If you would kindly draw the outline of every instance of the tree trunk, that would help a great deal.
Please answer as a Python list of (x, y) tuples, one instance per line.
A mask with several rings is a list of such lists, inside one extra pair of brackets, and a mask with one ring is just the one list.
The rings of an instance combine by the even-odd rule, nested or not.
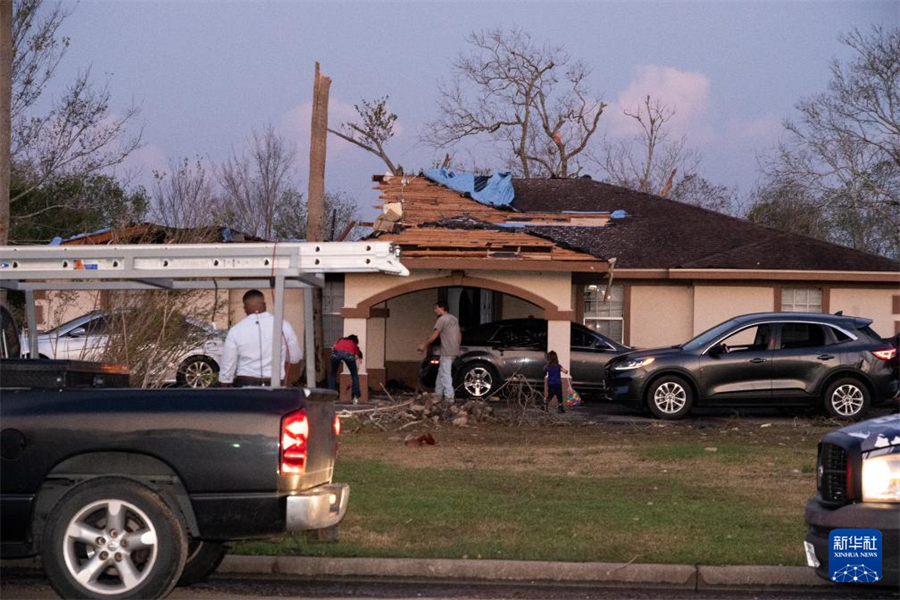
[[(307, 206), (307, 242), (320, 242), (324, 240), (324, 200), (326, 153), (326, 144), (328, 128), (328, 102), (331, 79), (320, 73), (320, 65), (316, 61), (311, 129), (310, 161)], [(321, 289), (316, 289), (313, 294), (316, 378), (318, 382), (326, 378), (326, 370), (322, 312), (323, 306)], [(316, 382), (307, 382), (311, 388)]]
[(10, 220), (10, 211), (11, 157), (10, 153), (11, 143), (11, 104), (12, 82), (12, 55), (13, 51), (12, 40), (13, 0), (0, 0), (0, 246), (8, 243)]

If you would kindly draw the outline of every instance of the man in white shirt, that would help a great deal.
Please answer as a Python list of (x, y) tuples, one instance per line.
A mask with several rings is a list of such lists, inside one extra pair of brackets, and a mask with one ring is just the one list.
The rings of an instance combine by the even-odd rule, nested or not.
[[(249, 290), (243, 297), (243, 307), (247, 316), (231, 328), (226, 338), (220, 363), (219, 380), (223, 387), (269, 386), (272, 369), (272, 353), (273, 315), (267, 312), (264, 295), (259, 290)], [(297, 364), (303, 359), (301, 347), (292, 326), (285, 320), (283, 324), (282, 341), (282, 355), (285, 363), (281, 365), (281, 380), (285, 382), (286, 364)]]

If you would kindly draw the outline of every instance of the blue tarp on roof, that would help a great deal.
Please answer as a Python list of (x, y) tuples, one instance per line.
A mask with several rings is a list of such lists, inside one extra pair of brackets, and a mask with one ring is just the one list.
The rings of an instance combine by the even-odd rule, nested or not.
[(471, 173), (462, 173), (447, 169), (432, 169), (424, 171), (424, 175), (431, 180), (458, 192), (467, 194), (473, 199), (488, 206), (511, 208), (511, 204), (514, 198), (514, 193), (511, 173), (498, 173), (487, 176), (475, 175)]

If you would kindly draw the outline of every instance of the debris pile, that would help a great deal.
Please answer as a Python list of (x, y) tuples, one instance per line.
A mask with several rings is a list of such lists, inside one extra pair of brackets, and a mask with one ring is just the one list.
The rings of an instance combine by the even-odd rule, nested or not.
[(342, 418), (356, 418), (360, 420), (360, 427), (371, 425), (385, 432), (389, 429), (400, 430), (419, 425), (429, 425), (438, 426), (447, 424), (459, 427), (465, 427), (496, 420), (493, 407), (487, 402), (474, 399), (458, 399), (454, 401), (437, 398), (431, 393), (419, 393), (410, 398), (397, 400), (388, 394), (388, 400), (379, 401), (373, 408), (349, 411), (343, 411), (338, 415)]

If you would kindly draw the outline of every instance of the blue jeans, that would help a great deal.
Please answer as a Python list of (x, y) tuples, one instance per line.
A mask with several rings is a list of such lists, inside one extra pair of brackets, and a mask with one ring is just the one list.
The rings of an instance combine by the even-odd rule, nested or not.
[(456, 357), (444, 356), (439, 357), (439, 368), (435, 388), (435, 394), (450, 400), (454, 400), (454, 388), (452, 378), (452, 365)]
[(361, 397), (359, 378), (357, 368), (356, 357), (352, 353), (345, 351), (332, 351), (331, 360), (331, 367), (328, 381), (330, 389), (339, 390), (338, 383), (337, 384), (340, 366), (342, 362), (346, 365), (350, 373), (352, 382), (352, 396), (356, 398)]

